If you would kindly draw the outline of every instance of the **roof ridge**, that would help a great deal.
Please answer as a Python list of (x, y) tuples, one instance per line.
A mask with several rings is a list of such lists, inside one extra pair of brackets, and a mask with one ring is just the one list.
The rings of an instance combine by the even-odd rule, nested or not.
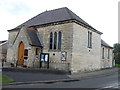
[(67, 8), (68, 9), (67, 7), (60, 7), (62, 8), (52, 9), (47, 11), (43, 11), (46, 12), (55, 11), (61, 9)]
[(69, 12), (73, 12), (69, 10), (71, 9), (68, 9), (66, 6), (65, 9), (69, 15), (71, 19), (73, 18), (72, 14)]
[[(51, 10), (45, 11), (37, 15), (23, 23), (12, 30), (19, 29), (24, 25), (30, 27), (38, 26), (39, 24), (39, 26), (42, 25), (54, 23), (67, 21), (71, 20), (76, 21), (84, 26), (88, 27), (96, 31), (94, 32), (97, 32), (97, 30), (95, 29), (85, 21), (82, 19), (76, 14), (68, 8), (66, 7), (61, 7), (63, 8), (59, 8)], [(98, 31), (99, 35), (100, 34), (102, 33)]]
[(23, 25), (31, 20), (44, 13), (47, 12), (53, 11), (65, 8), (68, 8), (66, 7), (61, 7), (63, 8), (59, 8), (50, 10), (47, 11), (47, 10), (40, 13), (33, 17), (21, 24), (16, 27), (17, 29), (17, 27), (21, 27), (21, 25)]

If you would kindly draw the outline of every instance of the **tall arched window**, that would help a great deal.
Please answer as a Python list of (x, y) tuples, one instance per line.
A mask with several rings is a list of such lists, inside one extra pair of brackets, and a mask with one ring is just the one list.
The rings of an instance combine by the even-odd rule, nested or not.
[(54, 36), (54, 49), (57, 49), (57, 33), (55, 31)]
[(61, 49), (61, 46), (62, 34), (60, 31), (58, 34), (58, 49)]
[(52, 46), (53, 40), (53, 33), (51, 31), (50, 36), (50, 38), (49, 49), (53, 49), (52, 48), (53, 44)]

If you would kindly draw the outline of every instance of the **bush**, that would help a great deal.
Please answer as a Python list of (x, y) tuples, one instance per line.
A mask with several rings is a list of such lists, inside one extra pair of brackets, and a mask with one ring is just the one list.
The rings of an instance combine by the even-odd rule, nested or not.
[(114, 48), (113, 52), (114, 54), (115, 64), (120, 64), (120, 44), (119, 43), (115, 43), (117, 44), (114, 44)]
[(114, 66), (120, 68), (120, 64), (117, 64)]

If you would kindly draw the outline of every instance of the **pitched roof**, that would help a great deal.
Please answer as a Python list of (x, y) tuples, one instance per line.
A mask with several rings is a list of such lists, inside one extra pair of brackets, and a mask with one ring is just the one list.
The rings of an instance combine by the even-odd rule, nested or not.
[[(1, 45), (0, 43), (0, 53), (3, 54), (7, 54), (7, 40), (3, 40), (5, 41), (0, 41)], [(2, 43), (1, 44), (1, 42), (2, 42)]]
[(112, 47), (103, 40), (101, 38), (101, 45), (111, 48), (114, 48)]
[[(48, 11), (44, 11), (46, 12), (41, 13), (36, 16), (32, 18), (20, 25), (13, 29), (16, 29), (21, 28), (24, 24), (26, 26), (30, 26), (43, 25), (53, 23), (64, 21), (73, 20), (75, 20), (84, 25), (96, 31), (98, 30), (95, 29), (87, 23), (74, 13), (66, 7), (64, 7), (62, 8), (56, 9)], [(98, 31), (101, 35), (102, 33)]]
[[(43, 45), (41, 39), (38, 37), (40, 37), (37, 33), (39, 32), (34, 28), (30, 28), (32, 27), (23, 26), (25, 27), (20, 28), (24, 30), (28, 39), (30, 45), (33, 46), (42, 47)], [(16, 36), (14, 42), (13, 40), (13, 44), (14, 44), (21, 30), (19, 30), (18, 34)]]
[(30, 41), (30, 45), (32, 46), (36, 46), (41, 47), (42, 46), (41, 42), (37, 33), (37, 30), (32, 28), (25, 27), (26, 31), (28, 35), (27, 35)]
[(2, 41), (0, 41), (0, 45), (8, 41), (6, 40)]

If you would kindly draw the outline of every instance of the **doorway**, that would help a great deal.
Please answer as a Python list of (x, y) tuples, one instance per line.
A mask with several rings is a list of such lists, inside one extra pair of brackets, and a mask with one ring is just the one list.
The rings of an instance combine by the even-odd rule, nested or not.
[(17, 65), (19, 66), (23, 66), (24, 64), (24, 43), (22, 41), (19, 45), (18, 50), (18, 58)]

